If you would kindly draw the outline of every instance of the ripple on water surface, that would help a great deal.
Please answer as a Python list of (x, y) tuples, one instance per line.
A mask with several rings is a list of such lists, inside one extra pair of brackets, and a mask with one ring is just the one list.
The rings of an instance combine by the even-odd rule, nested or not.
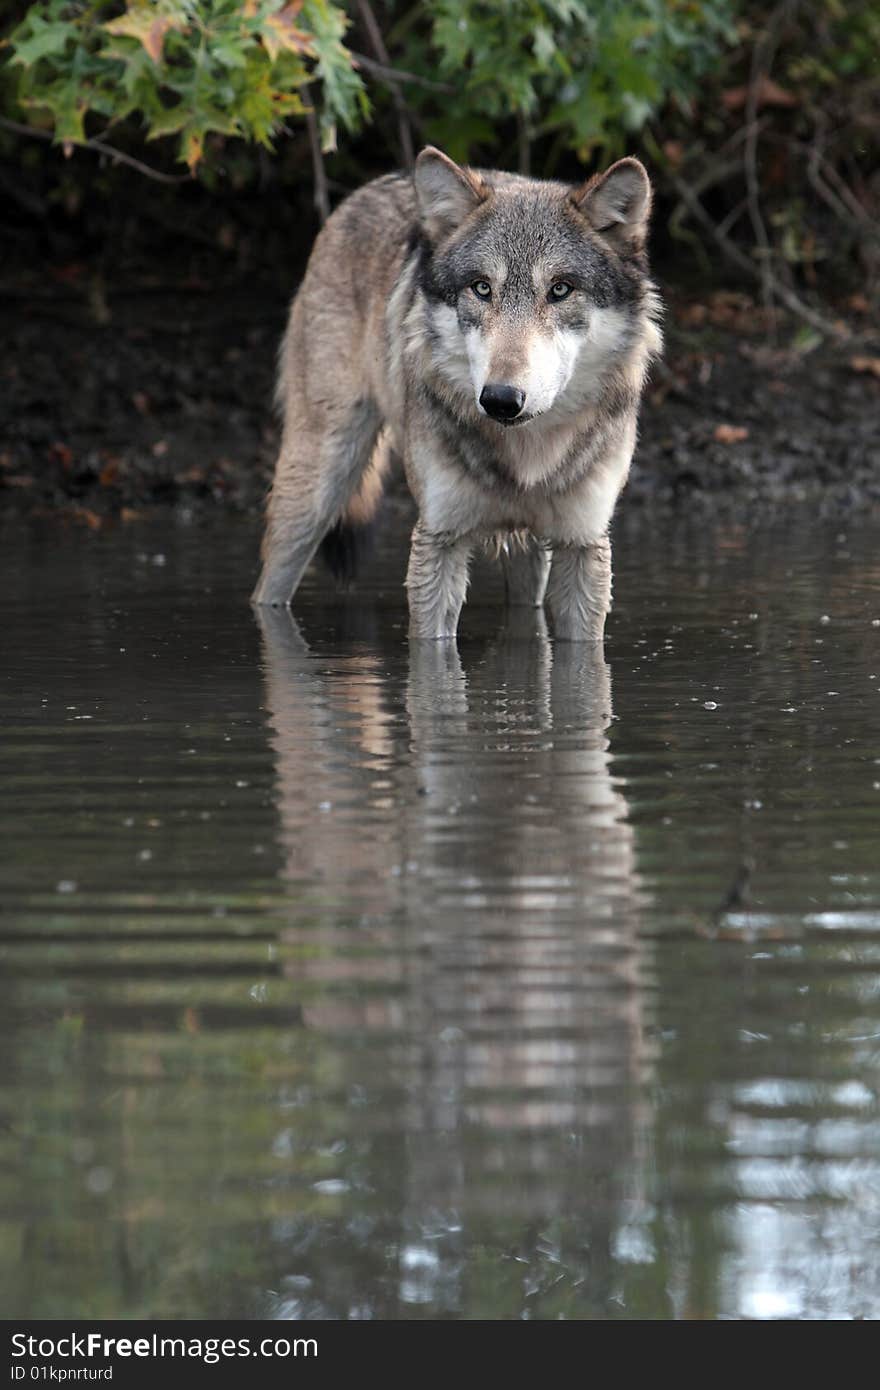
[(550, 1317), (878, 1316), (876, 1244), (880, 1219), (880, 562), (877, 530), (840, 531), (803, 520), (782, 530), (623, 526), (616, 542), (616, 602), (605, 655), (554, 644), (538, 614), (502, 619), (495, 577), (480, 570), (457, 647), (407, 648), (401, 538), (390, 537), (357, 599), (336, 598), (319, 575), (307, 579), (296, 612), (254, 619), (246, 603), (256, 539), (250, 525), (141, 527), (91, 536), (8, 532), (3, 547), (2, 783), (0, 1245), (5, 1316)]

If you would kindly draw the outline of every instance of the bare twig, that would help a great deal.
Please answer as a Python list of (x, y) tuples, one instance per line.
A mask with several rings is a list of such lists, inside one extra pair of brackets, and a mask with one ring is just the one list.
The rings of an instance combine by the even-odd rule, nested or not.
[(771, 247), (760, 208), (760, 188), (757, 167), (757, 138), (754, 132), (757, 88), (759, 77), (753, 66), (752, 77), (750, 82), (747, 109), (749, 135), (745, 142), (743, 163), (747, 193), (747, 206), (753, 233), (759, 250), (763, 306), (772, 317), (774, 311), (772, 289)]
[(771, 267), (763, 266), (759, 269), (749, 257), (727, 237), (714, 222), (693, 190), (680, 176), (670, 173), (670, 177), (680, 196), (693, 216), (708, 233), (732, 263), (763, 285), (765, 276), (769, 276), (771, 293), (791, 312), (824, 334), (830, 336), (838, 336), (836, 326), (804, 302), (793, 290), (776, 280)]
[(726, 236), (742, 215), (747, 210), (748, 204), (747, 196), (734, 206), (718, 225), (717, 230), (721, 236)]
[(842, 204), (846, 207), (850, 214), (853, 222), (875, 235), (880, 234), (880, 225), (859, 201), (833, 164), (818, 153), (816, 161), (817, 168), (821, 168), (827, 182), (835, 188)]
[(839, 219), (852, 229), (861, 232), (869, 231), (871, 225), (866, 213), (861, 216), (854, 216), (843, 200), (830, 188), (821, 175), (819, 161), (814, 150), (808, 157), (807, 168), (807, 178), (814, 190)]
[[(193, 175), (167, 175), (120, 150), (98, 139), (90, 139), (76, 142), (73, 147), (88, 149), (133, 168), (143, 175), (163, 184), (175, 185), (193, 181)], [(0, 117), (0, 127), (21, 135), (51, 143), (56, 141), (53, 133)]]
[(305, 107), (305, 115), (311, 152), (314, 183), (314, 202), (322, 224), (326, 222), (330, 215), (330, 202), (328, 185), (321, 144), (319, 127), (315, 108), (311, 101), (311, 94), (306, 87), (306, 92), (308, 103)]
[[(398, 136), (403, 166), (410, 169), (414, 162), (414, 151), (409, 109), (397, 82), (388, 78), (391, 96), (398, 120)], [(390, 58), (378, 23), (369, 0), (358, 0), (358, 8), (365, 31), (376, 58), (389, 72), (393, 71)]]
[[(741, 174), (741, 160), (713, 163), (690, 188), (692, 193), (698, 198), (705, 192), (716, 185)], [(684, 201), (680, 199), (671, 212), (669, 219), (669, 233), (676, 240), (690, 240), (692, 236), (699, 245), (699, 239), (693, 234), (686, 231), (682, 225), (690, 209)], [(708, 270), (708, 259), (705, 266)]]
[(720, 158), (724, 155), (729, 154), (752, 135), (756, 137), (761, 134), (768, 124), (766, 118), (757, 118), (735, 130), (732, 134), (716, 151), (716, 157)]
[(457, 89), (451, 84), (437, 81), (376, 61), (366, 55), (353, 51), (351, 55), (356, 68), (362, 68), (371, 75), (391, 86), (397, 84), (409, 84), (418, 86), (430, 91), (446, 94), (454, 94)]
[(526, 116), (522, 111), (517, 111), (518, 160), (518, 167), (519, 173), (528, 176), (531, 172), (531, 145), (529, 128)]
[(813, 188), (839, 218), (861, 234), (880, 235), (880, 226), (851, 190), (832, 163), (822, 152), (817, 142), (810, 144), (780, 134), (776, 139), (787, 147), (804, 156), (807, 161), (807, 176)]
[(767, 28), (753, 50), (745, 111), (747, 133), (744, 145), (743, 159), (749, 215), (759, 255), (763, 304), (773, 325), (775, 279), (771, 263), (772, 249), (761, 210), (757, 154), (758, 131), (757, 113), (760, 90), (768, 76), (776, 50), (782, 18), (791, 9), (790, 0), (782, 0), (770, 17)]
[[(692, 194), (699, 198), (705, 192), (717, 185), (742, 174), (742, 159), (729, 157), (752, 135), (759, 133), (766, 123), (762, 120), (756, 120), (735, 131), (714, 153), (713, 161), (690, 187)], [(681, 199), (672, 210), (669, 220), (670, 234), (675, 238), (685, 240), (690, 239), (682, 224), (690, 209)], [(748, 206), (748, 197), (736, 206), (720, 225), (723, 234), (729, 231)], [(651, 135), (656, 157), (661, 157), (656, 137)], [(702, 254), (702, 243), (695, 237), (695, 248)]]

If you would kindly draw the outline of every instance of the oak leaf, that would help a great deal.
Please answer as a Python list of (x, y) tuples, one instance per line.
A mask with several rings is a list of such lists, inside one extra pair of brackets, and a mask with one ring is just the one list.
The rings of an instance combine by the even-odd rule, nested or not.
[[(799, 105), (799, 98), (765, 75), (759, 80), (755, 94), (756, 110), (768, 106), (790, 108)], [(724, 90), (721, 95), (722, 103), (726, 110), (733, 112), (743, 109), (748, 102), (750, 90), (748, 85)]]
[(850, 359), (849, 364), (852, 370), (858, 373), (866, 374), (870, 374), (880, 378), (880, 357), (866, 356), (855, 356)]
[(719, 424), (714, 431), (713, 437), (716, 442), (724, 444), (733, 444), (742, 442), (749, 438), (749, 431), (746, 427), (727, 424)]
[(262, 34), (263, 41), (272, 63), (284, 48), (296, 54), (310, 54), (313, 50), (313, 39), (311, 34), (297, 27), (295, 21), (302, 7), (302, 0), (294, 0), (294, 2), (286, 5), (279, 11), (266, 19)]
[(161, 59), (165, 36), (171, 28), (177, 27), (172, 17), (168, 15), (156, 15), (152, 6), (139, 6), (128, 10), (125, 14), (105, 24), (103, 28), (112, 34), (135, 38), (139, 40), (154, 63), (158, 65)]

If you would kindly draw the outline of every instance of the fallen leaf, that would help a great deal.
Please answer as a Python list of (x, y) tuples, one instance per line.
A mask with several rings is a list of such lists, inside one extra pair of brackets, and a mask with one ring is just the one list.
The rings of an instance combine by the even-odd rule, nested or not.
[(74, 505), (71, 509), (71, 514), (74, 520), (85, 525), (91, 530), (95, 531), (101, 528), (103, 524), (104, 518), (97, 513), (90, 509), (80, 505)]
[(159, 458), (165, 456), (168, 452), (169, 447), (166, 440), (158, 440), (152, 447), (152, 452), (155, 457)]
[[(799, 98), (765, 75), (758, 83), (755, 98), (757, 110), (767, 106), (790, 108), (799, 105)], [(750, 89), (749, 85), (724, 90), (721, 97), (722, 103), (726, 110), (733, 112), (743, 109), (748, 104)]]
[(678, 312), (678, 318), (683, 327), (696, 328), (704, 325), (708, 317), (708, 306), (700, 301), (685, 306)]
[(745, 427), (726, 424), (719, 424), (714, 431), (713, 437), (716, 442), (724, 444), (736, 444), (749, 438), (749, 430)]
[(56, 463), (60, 463), (64, 470), (68, 470), (73, 462), (73, 452), (68, 446), (59, 441), (55, 441), (49, 446), (48, 455), (50, 462)]
[(880, 357), (862, 356), (853, 356), (849, 362), (850, 368), (857, 373), (870, 374), (880, 378)]
[(120, 520), (124, 523), (131, 523), (143, 519), (144, 513), (135, 509), (128, 507), (123, 507), (120, 511)]
[(673, 169), (677, 169), (683, 161), (685, 153), (685, 147), (683, 141), (670, 139), (664, 142), (662, 149), (670, 165)]

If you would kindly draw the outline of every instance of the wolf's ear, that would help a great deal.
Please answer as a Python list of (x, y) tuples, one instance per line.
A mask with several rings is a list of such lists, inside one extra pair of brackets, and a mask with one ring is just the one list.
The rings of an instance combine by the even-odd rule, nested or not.
[(571, 198), (577, 208), (586, 216), (592, 227), (620, 250), (635, 250), (643, 245), (651, 207), (651, 186), (645, 168), (638, 159), (628, 157), (618, 161), (603, 174), (595, 176), (584, 185), (572, 193)]
[(415, 163), (414, 180), (417, 200), (422, 222), (429, 236), (435, 240), (452, 231), (487, 197), (488, 191), (480, 179), (469, 170), (460, 167), (438, 149), (429, 146), (421, 152)]

